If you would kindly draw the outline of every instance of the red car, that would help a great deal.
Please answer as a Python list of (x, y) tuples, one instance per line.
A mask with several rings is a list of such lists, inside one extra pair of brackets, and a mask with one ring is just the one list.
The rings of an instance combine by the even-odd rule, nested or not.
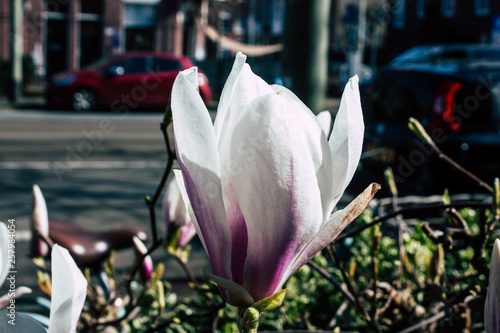
[[(50, 107), (63, 108), (70, 107), (77, 111), (95, 110), (97, 108), (111, 109), (113, 111), (127, 111), (139, 108), (159, 107), (162, 112), (166, 106), (170, 96), (173, 83), (177, 75), (180, 71), (194, 66), (192, 62), (186, 57), (162, 53), (140, 52), (132, 52), (104, 58), (95, 63), (88, 66), (82, 70), (66, 72), (55, 75), (49, 83), (47, 91), (47, 102)], [(211, 91), (207, 77), (199, 71), (199, 91), (204, 102), (208, 103), (211, 99)]]

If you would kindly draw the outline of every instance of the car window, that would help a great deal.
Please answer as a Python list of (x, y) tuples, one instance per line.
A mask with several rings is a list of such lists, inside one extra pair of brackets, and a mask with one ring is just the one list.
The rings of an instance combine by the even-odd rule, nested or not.
[(101, 66), (102, 65), (111, 60), (114, 56), (112, 54), (111, 56), (107, 56), (100, 59), (92, 63), (91, 63), (84, 67), (84, 69), (94, 69)]
[(463, 60), (467, 59), (468, 55), (467, 51), (463, 49), (454, 49), (450, 50), (446, 50), (439, 54), (434, 57), (436, 58), (432, 59), (432, 60), (440, 62), (451, 61)]
[(183, 67), (180, 61), (173, 59), (159, 58), (155, 58), (154, 61), (154, 67), (156, 72), (163, 72), (174, 71), (182, 69)]
[(123, 74), (134, 74), (145, 73), (151, 70), (150, 58), (144, 57), (131, 57), (118, 62), (113, 65), (115, 66), (123, 68)]

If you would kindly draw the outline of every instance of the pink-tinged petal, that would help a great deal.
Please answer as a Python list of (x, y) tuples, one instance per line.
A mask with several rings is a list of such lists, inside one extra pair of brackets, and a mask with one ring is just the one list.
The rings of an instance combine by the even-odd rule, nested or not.
[(175, 178), (182, 196), (183, 201), (190, 216), (196, 231), (205, 250), (208, 253), (207, 247), (197, 219), (195, 215), (187, 194), (187, 191), (185, 187), (184, 180), (181, 170), (173, 170)]
[(177, 158), (181, 167), (184, 186), (199, 227), (197, 231), (203, 235), (207, 252), (211, 262), (213, 273), (224, 278), (231, 279), (230, 269), (231, 237), (224, 206), (222, 195), (222, 189), (220, 175), (220, 163), (213, 126), (208, 112), (197, 90), (198, 78), (196, 67), (179, 73), (172, 88), (172, 109)]
[(288, 266), (298, 252), (317, 232), (323, 221), (323, 212), (317, 174), (323, 172), (325, 160), (331, 159), (325, 135), (314, 116), (307, 108), (300, 107), (289, 99), (274, 92), (256, 99), (243, 110), (232, 137), (231, 156), (231, 177), (238, 200), (245, 219), (248, 231), (248, 248), (244, 271), (243, 286), (252, 296), (257, 301), (273, 294), (281, 287), (280, 281)]
[(325, 247), (329, 244), (334, 241), (337, 236), (353, 221), (361, 214), (379, 189), (380, 189), (380, 184), (373, 183), (357, 197), (345, 208), (334, 213), (329, 220), (302, 250), (296, 258), (283, 278), (281, 283), (285, 283), (290, 276), (302, 266), (310, 260)]
[(134, 235), (133, 239), (134, 247), (135, 247), (136, 257), (139, 260), (142, 256), (146, 255), (143, 259), (141, 265), (139, 272), (142, 283), (146, 283), (150, 280), (153, 269), (153, 262), (151, 256), (147, 254), (148, 250), (144, 243), (143, 243), (141, 239)]
[(171, 230), (179, 229), (180, 231), (180, 237), (176, 246), (182, 247), (186, 246), (195, 235), (196, 231), (193, 225), (192, 221), (182, 197), (182, 196), (175, 177), (169, 181), (164, 197), (163, 208), (167, 233)]
[(56, 244), (52, 248), (51, 264), (52, 276), (52, 289), (50, 317), (48, 333), (72, 333), (76, 332), (77, 323), (84, 304), (87, 288), (87, 281), (66, 249)]
[[(323, 151), (323, 167), (319, 169), (316, 175), (318, 179), (318, 185), (320, 189), (323, 215), (323, 222), (325, 222), (329, 217), (332, 211), (333, 207), (331, 207), (333, 187), (335, 182), (335, 177), (337, 177), (333, 170), (333, 159), (332, 159), (330, 146), (324, 143), (329, 136), (329, 132), (325, 132), (324, 125), (319, 120), (318, 123), (322, 129), (325, 135), (325, 139), (321, 138), (321, 144)], [(285, 98), (297, 108), (300, 109), (307, 109), (312, 114), (307, 107), (292, 91), (285, 87), (278, 85), (273, 85), (272, 87), (276, 93)], [(324, 122), (324, 116), (321, 116), (321, 120)], [(319, 115), (315, 117), (317, 121)], [(330, 123), (331, 121), (331, 115), (330, 117)]]
[(31, 253), (31, 257), (42, 257), (47, 255), (49, 250), (47, 244), (41, 236), (48, 238), (49, 236), (49, 222), (47, 208), (45, 200), (43, 195), (38, 185), (34, 184), (33, 187), (33, 200), (32, 223), (32, 230)]
[(364, 133), (364, 125), (361, 106), (358, 83), (358, 77), (354, 76), (347, 83), (342, 96), (340, 105), (329, 141), (333, 158), (333, 167), (335, 178), (335, 182), (332, 195), (331, 212), (339, 200), (350, 182), (357, 168), (361, 156)]
[[(195, 192), (191, 197), (185, 184), (186, 178), (183, 171), (173, 170), (186, 207), (190, 215), (197, 233), (209, 258), (213, 272), (218, 273), (225, 278), (231, 279), (230, 256), (231, 247), (230, 238), (230, 232), (225, 215), (221, 218), (226, 224), (219, 223), (216, 219), (220, 211), (210, 211), (209, 202), (206, 206), (200, 199), (203, 195)], [(191, 198), (195, 198), (196, 208), (191, 203)]]
[(196, 234), (196, 230), (193, 223), (191, 221), (189, 224), (183, 225), (180, 229), (180, 237), (178, 242), (178, 246), (180, 247), (184, 247), (189, 244), (191, 240)]
[(220, 100), (218, 105), (216, 118), (214, 124), (214, 128), (216, 135), (217, 142), (218, 141), (229, 110), (230, 105), (241, 70), (242, 70), (246, 60), (246, 56), (240, 52), (237, 52), (235, 60), (232, 69), (227, 79), (221, 94)]
[(489, 283), (486, 300), (484, 308), (484, 317), (485, 333), (500, 333), (500, 240), (496, 238), (491, 257), (489, 279)]
[[(234, 191), (231, 179), (232, 169), (231, 171), (230, 154), (231, 139), (234, 129), (234, 127), (238, 120), (241, 112), (249, 103), (260, 96), (274, 92), (272, 88), (264, 81), (252, 72), (248, 64), (244, 63), (246, 57), (240, 53), (236, 58), (231, 74), (226, 83), (219, 107), (218, 114), (216, 122), (223, 118), (218, 115), (225, 115), (220, 131), (218, 142), (219, 155), (221, 160), (221, 176), (223, 191), (223, 198), (229, 225), (231, 231), (232, 243), (231, 264), (233, 281), (239, 284), (243, 284), (243, 269), (246, 259), (248, 238), (246, 224)], [(214, 126), (217, 129), (218, 123)]]
[(330, 136), (332, 129), (332, 116), (330, 112), (328, 111), (322, 111), (316, 116), (320, 125), (328, 138)]
[(2, 222), (0, 222), (0, 287), (2, 286), (8, 274), (9, 269), (8, 266), (8, 237), (9, 235), (7, 226)]

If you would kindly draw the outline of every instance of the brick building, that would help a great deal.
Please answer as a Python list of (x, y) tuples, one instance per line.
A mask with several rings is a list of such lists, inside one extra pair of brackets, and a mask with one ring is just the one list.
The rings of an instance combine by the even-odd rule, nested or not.
[(416, 45), (439, 43), (493, 43), (495, 32), (498, 28), (500, 16), (500, 2), (491, 0), (391, 0), (390, 19), (387, 20), (388, 26), (385, 42), (385, 58), (389, 60), (398, 54)]
[[(178, 14), (177, 1), (145, 0), (23, 0), (23, 54), (29, 54), (35, 63), (39, 75), (44, 76), (67, 70), (80, 68), (89, 64), (104, 56), (129, 50), (162, 51), (182, 53), (182, 38), (183, 16)], [(10, 58), (11, 38), (11, 0), (0, 0), (0, 61), (8, 62)]]

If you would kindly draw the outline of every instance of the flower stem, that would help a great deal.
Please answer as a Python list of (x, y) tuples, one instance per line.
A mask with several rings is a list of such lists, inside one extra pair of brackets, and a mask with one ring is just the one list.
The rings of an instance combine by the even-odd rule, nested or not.
[(258, 326), (261, 313), (256, 309), (252, 307), (248, 307), (250, 308), (240, 309), (239, 311), (238, 324), (238, 328), (240, 333), (257, 333)]

